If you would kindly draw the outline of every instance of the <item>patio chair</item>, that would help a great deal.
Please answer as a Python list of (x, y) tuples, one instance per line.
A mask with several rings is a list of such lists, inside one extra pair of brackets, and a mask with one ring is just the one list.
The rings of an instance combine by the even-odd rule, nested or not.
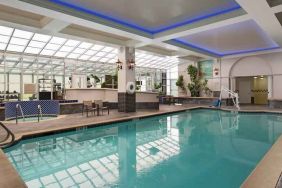
[(103, 111), (106, 110), (107, 110), (109, 116), (109, 107), (108, 106), (104, 106), (103, 103), (103, 101), (101, 100), (95, 100), (94, 102), (99, 111), (101, 110), (103, 116)]
[(92, 112), (93, 115), (95, 115), (95, 112), (98, 110), (96, 106), (94, 107), (93, 108), (92, 101), (83, 101), (83, 104), (82, 114), (83, 116), (85, 110), (88, 118), (88, 113), (91, 112)]

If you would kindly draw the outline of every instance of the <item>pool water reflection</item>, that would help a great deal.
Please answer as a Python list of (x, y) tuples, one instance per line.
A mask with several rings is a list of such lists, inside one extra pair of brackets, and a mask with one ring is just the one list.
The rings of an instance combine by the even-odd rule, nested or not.
[(213, 187), (233, 188), (240, 186), (282, 132), (281, 116), (270, 114), (252, 114), (248, 113), (238, 114), (213, 110), (193, 110), (186, 112), (149, 118), (110, 125), (102, 127), (85, 129), (49, 136), (25, 140), (13, 147), (5, 150), (6, 154), (28, 186), (29, 187), (139, 187)]

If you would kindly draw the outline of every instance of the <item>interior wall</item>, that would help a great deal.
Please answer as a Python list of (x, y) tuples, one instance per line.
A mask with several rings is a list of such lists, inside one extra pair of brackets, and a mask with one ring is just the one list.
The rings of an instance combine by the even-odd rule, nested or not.
[[(269, 76), (272, 78), (269, 82), (272, 84), (268, 84), (268, 92), (269, 90), (268, 98), (282, 99), (282, 86), (281, 82), (282, 78), (282, 52), (275, 53), (265, 54), (260, 55), (243, 57), (237, 58), (228, 58), (222, 59), (221, 69), (222, 73), (222, 79), (226, 79), (223, 77), (228, 77), (232, 78), (238, 76), (258, 76), (262, 75)], [(229, 87), (229, 83), (223, 82), (222, 83), (225, 87)]]
[(236, 92), (238, 92), (239, 96), (239, 100), (241, 104), (251, 104), (252, 92), (253, 87), (252, 89), (253, 84), (252, 81), (252, 77), (240, 77), (236, 78)]
[[(232, 58), (224, 58), (221, 60), (221, 64), (214, 60), (214, 68), (219, 68), (219, 72), (218, 76), (214, 75), (213, 79), (210, 79), (208, 85), (212, 91), (220, 91), (221, 86), (235, 90), (234, 89), (234, 77), (243, 76), (258, 76), (262, 75), (269, 76), (273, 79), (270, 80), (271, 84), (268, 84), (269, 88), (268, 87), (269, 93), (268, 98), (282, 99), (282, 83), (281, 85), (282, 77), (282, 52), (275, 53), (265, 54), (259, 55), (242, 57)], [(189, 64), (195, 64), (191, 61), (183, 61), (179, 66), (179, 75), (184, 75), (185, 87), (191, 81), (187, 73), (186, 69)], [(223, 93), (223, 98), (228, 97), (228, 93)], [(179, 96), (184, 95), (181, 91)], [(190, 96), (190, 92), (187, 92), (187, 95)]]

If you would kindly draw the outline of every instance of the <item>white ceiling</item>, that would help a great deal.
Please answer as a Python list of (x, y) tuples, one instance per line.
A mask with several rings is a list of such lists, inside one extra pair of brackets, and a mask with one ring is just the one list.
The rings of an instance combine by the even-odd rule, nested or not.
[(282, 4), (282, 0), (267, 0), (267, 1), (271, 7), (275, 6), (280, 5)]
[(211, 51), (217, 54), (221, 54), (223, 55), (236, 53), (240, 52), (257, 50), (262, 49), (271, 49), (279, 46), (252, 20), (248, 20), (250, 21), (246, 21), (206, 31), (200, 32), (199, 33), (180, 38), (181, 41), (189, 43), (201, 48)]
[(108, 1), (102, 0), (56, 0), (55, 2), (62, 2), (67, 5), (76, 6), (91, 11), (99, 13), (118, 20), (138, 25), (147, 29), (159, 29), (157, 28), (173, 25), (176, 23), (194, 19), (199, 17), (209, 15), (221, 11), (230, 9), (238, 6), (238, 4), (233, 0), (189, 0), (121, 0)]
[[(50, 1), (44, 0), (1, 0), (0, 4), (7, 7), (0, 12), (0, 25), (37, 33), (70, 39), (85, 42), (96, 43), (107, 46), (130, 46), (139, 49), (144, 49), (170, 57), (174, 57), (195, 56), (205, 58), (213, 58), (219, 56), (209, 51), (227, 54), (251, 50), (253, 54), (265, 53), (258, 49), (275, 46), (274, 42), (281, 46), (282, 44), (282, 27), (275, 15), (277, 13), (282, 12), (282, 5), (270, 7), (266, 0), (238, 0), (234, 1), (228, 0), (177, 0), (173, 1), (169, 0), (117, 0), (113, 1), (95, 0), (86, 0), (82, 1), (74, 0), (51, 0), (56, 1), (74, 3), (82, 7), (103, 13), (116, 19), (125, 20), (147, 28), (153, 29), (171, 25), (189, 19), (226, 9), (234, 6), (240, 5), (241, 9), (200, 19), (190, 24), (184, 25), (149, 36), (130, 30), (125, 30), (122, 27), (110, 25), (102, 20), (97, 21), (88, 17), (78, 16), (77, 11), (72, 10), (72, 14), (62, 11), (63, 6), (57, 5), (51, 8), (34, 4), (35, 2), (44, 4)], [(180, 38), (186, 41), (191, 40), (194, 46), (198, 45), (209, 49), (207, 51), (189, 46), (178, 45), (168, 42)], [(251, 53), (244, 53), (236, 56), (245, 56)], [(278, 50), (269, 50), (268, 54)], [(32, 18), (32, 14), (35, 14), (36, 19)]]

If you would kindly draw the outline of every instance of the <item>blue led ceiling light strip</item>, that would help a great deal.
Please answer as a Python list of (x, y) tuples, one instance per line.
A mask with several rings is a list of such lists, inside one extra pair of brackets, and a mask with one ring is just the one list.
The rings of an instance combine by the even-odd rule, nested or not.
[(198, 50), (202, 52), (205, 52), (211, 54), (215, 56), (222, 56), (222, 55), (217, 53), (214, 51), (204, 48), (200, 47), (196, 45), (194, 45), (185, 41), (183, 41), (179, 39), (174, 39), (170, 41), (173, 41), (171, 42), (177, 43), (184, 46)]
[(234, 6), (234, 7), (222, 10), (217, 11), (213, 13), (196, 17), (182, 22), (176, 23), (171, 25), (156, 29), (149, 29), (128, 21), (124, 21), (104, 14), (97, 11), (96, 11), (81, 7), (82, 6), (75, 5), (72, 3), (65, 2), (61, 0), (49, 0), (49, 1), (69, 8), (95, 16), (124, 26), (150, 34), (152, 35), (179, 27), (197, 22), (203, 20), (216, 16), (229, 13), (238, 10), (242, 8), (238, 5)]
[(123, 21), (106, 15), (100, 13), (95, 11), (78, 6), (75, 5), (70, 3), (59, 1), (61, 0), (49, 0), (49, 1), (72, 9), (75, 10), (89, 14), (90, 14), (97, 17), (119, 24), (125, 26), (147, 33), (152, 35), (155, 33), (153, 33), (149, 30), (139, 26), (139, 25), (132, 23)]
[[(51, 2), (82, 12), (110, 21), (114, 23), (122, 25), (128, 27), (132, 29), (138, 30), (152, 35), (179, 27), (197, 22), (203, 20), (216, 16), (229, 13), (238, 10), (242, 8), (238, 5), (228, 9), (222, 10), (209, 14), (201, 16), (188, 20), (157, 29), (151, 30), (153, 29), (148, 29), (137, 24), (127, 21), (125, 21), (100, 13), (99, 12), (78, 6), (71, 3), (66, 2), (59, 0), (48, 0)], [(217, 56), (221, 57), (229, 55), (233, 55), (263, 51), (276, 49), (281, 48), (278, 46), (267, 48), (262, 48), (250, 50), (241, 51), (229, 53), (222, 54), (209, 49), (204, 48), (178, 39), (174, 39), (170, 41), (172, 41), (179, 44), (204, 52)]]
[(237, 55), (241, 54), (252, 53), (256, 52), (272, 50), (276, 49), (280, 49), (280, 47), (279, 46), (275, 46), (266, 48), (260, 48), (248, 50), (243, 50), (235, 52), (227, 53), (219, 53), (212, 50), (189, 43), (185, 41), (183, 41), (179, 39), (173, 39), (172, 41), (179, 44), (204, 52), (211, 54), (215, 56), (224, 57), (224, 56)]

